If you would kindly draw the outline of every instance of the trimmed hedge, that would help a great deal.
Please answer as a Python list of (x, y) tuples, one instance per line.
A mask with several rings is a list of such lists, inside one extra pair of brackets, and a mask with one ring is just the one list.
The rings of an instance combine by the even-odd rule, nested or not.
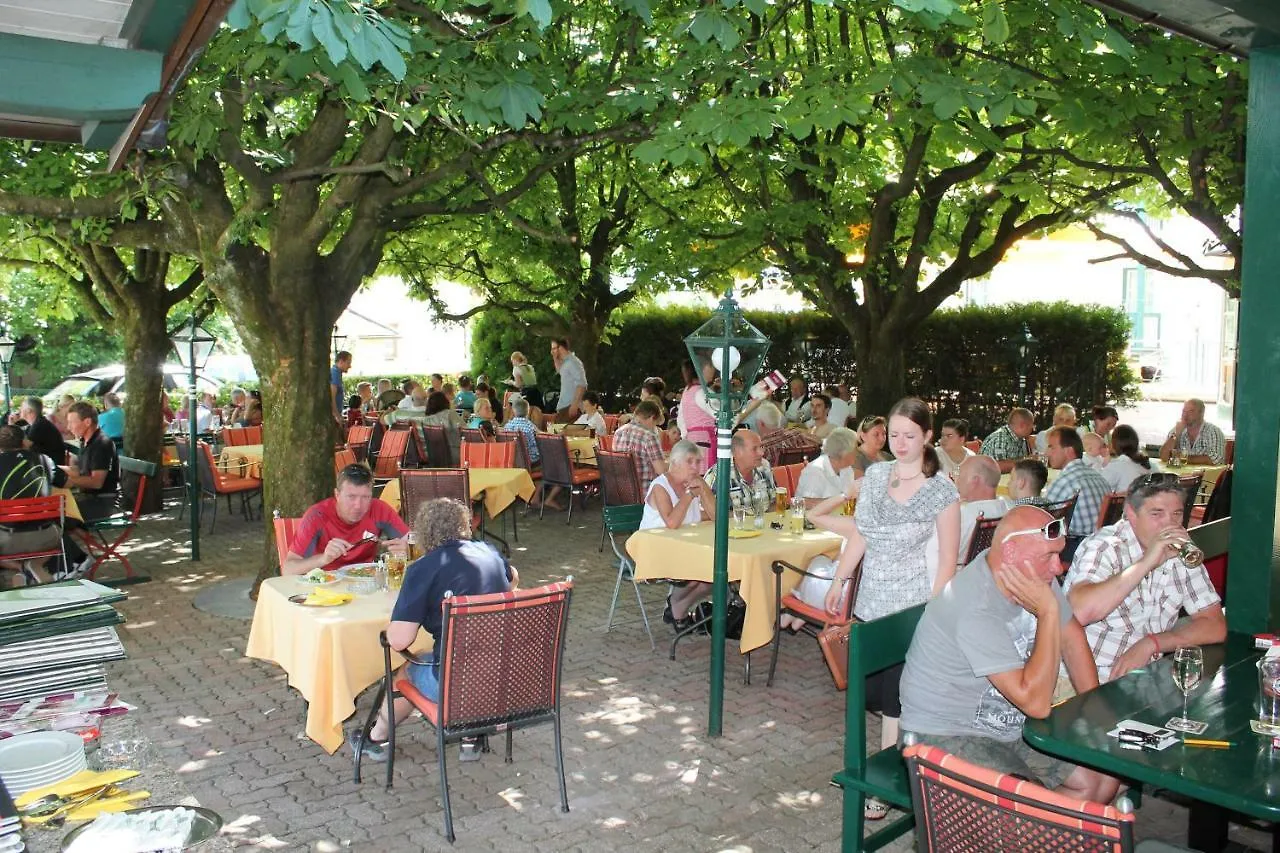
[[(940, 418), (960, 416), (969, 419), (975, 435), (982, 435), (1004, 422), (1010, 407), (1025, 403), (1036, 413), (1038, 425), (1048, 426), (1056, 403), (1071, 402), (1083, 411), (1100, 402), (1123, 403), (1136, 397), (1137, 380), (1126, 360), (1130, 324), (1120, 309), (1058, 302), (935, 311), (912, 338), (913, 353), (907, 357), (907, 390), (930, 403)], [(620, 410), (637, 398), (640, 384), (647, 375), (663, 376), (671, 389), (680, 387), (680, 362), (687, 357), (682, 339), (709, 317), (709, 310), (678, 307), (632, 307), (614, 314), (609, 341), (600, 347), (598, 375), (588, 377), (591, 387), (603, 395), (610, 410)], [(847, 334), (835, 320), (821, 313), (746, 312), (747, 318), (772, 340), (766, 366), (789, 375), (801, 373), (815, 385), (847, 382), (856, 390), (858, 369)], [(472, 362), (475, 373), (484, 368), (492, 377), (509, 375), (509, 352), (519, 349), (535, 364), (544, 391), (556, 387), (546, 343), (503, 316), (484, 314), (473, 322)], [(1035, 339), (1024, 361), (1018, 347), (1024, 340), (1024, 327)]]

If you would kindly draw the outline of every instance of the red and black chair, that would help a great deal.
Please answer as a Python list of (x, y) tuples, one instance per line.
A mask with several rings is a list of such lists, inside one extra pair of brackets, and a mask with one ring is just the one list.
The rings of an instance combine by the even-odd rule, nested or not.
[[(158, 468), (156, 464), (120, 455), (118, 462), (121, 472), (130, 472), (137, 475), (134, 503), (131, 511), (118, 513), (102, 518), (86, 522), (78, 538), (93, 562), (87, 573), (87, 578), (109, 585), (118, 585), (147, 582), (151, 580), (150, 576), (135, 571), (132, 565), (120, 549), (132, 534), (141, 515), (148, 484), (155, 479)], [(100, 580), (96, 576), (103, 563), (116, 559), (124, 566), (125, 574), (123, 578)]]
[(547, 486), (559, 486), (565, 488), (569, 493), (567, 518), (565, 523), (571, 523), (573, 500), (576, 495), (584, 495), (599, 482), (600, 474), (596, 467), (577, 467), (572, 460), (566, 440), (563, 436), (538, 434), (536, 439), (541, 459), (540, 502), (540, 519), (545, 511), (545, 494)]
[(19, 562), (40, 559), (42, 563), (55, 556), (62, 556), (64, 565), (67, 565), (63, 534), (65, 527), (65, 497), (60, 494), (48, 496), (0, 500), (0, 526), (23, 529), (36, 529), (40, 526), (56, 526), (56, 535), (50, 535), (51, 546), (34, 550), (0, 551), (0, 560)]
[[(552, 724), (562, 812), (569, 812), (561, 735), (560, 700), (563, 651), (573, 585), (571, 576), (565, 581), (531, 589), (484, 595), (448, 597), (442, 602), (442, 625), (436, 664), (404, 654), (414, 664), (439, 667), (440, 701), (432, 701), (419, 692), (407, 679), (394, 673), (385, 632), (380, 635), (384, 659), (384, 676), (355, 752), (354, 782), (360, 783), (363, 748), (383, 701), (389, 720), (394, 721), (393, 701), (399, 696), (409, 700), (436, 732), (436, 749), (443, 795), (445, 835), (451, 844), (455, 840), (447, 772), (446, 745), (470, 738), (487, 736), (506, 733), (505, 761), (511, 763), (514, 730), (545, 724)], [(391, 726), (385, 786), (392, 786), (397, 727)]]

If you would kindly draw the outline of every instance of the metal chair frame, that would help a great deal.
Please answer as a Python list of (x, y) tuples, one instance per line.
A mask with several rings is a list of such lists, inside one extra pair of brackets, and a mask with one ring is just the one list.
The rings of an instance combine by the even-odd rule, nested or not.
[(640, 582), (635, 579), (634, 565), (624, 548), (619, 546), (616, 536), (620, 534), (629, 535), (639, 530), (644, 508), (644, 504), (632, 504), (628, 505), (605, 505), (602, 510), (603, 526), (613, 551), (619, 562), (617, 576), (604, 631), (611, 632), (618, 598), (624, 580), (629, 579), (633, 586), (637, 599), (645, 629), (651, 643), (651, 651), (656, 650), (656, 644), (640, 590)]

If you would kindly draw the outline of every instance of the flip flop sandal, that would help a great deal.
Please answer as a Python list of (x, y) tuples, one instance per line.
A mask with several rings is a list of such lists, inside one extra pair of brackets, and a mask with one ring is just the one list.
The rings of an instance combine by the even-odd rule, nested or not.
[(889, 809), (889, 805), (875, 798), (870, 798), (865, 801), (864, 808), (864, 820), (877, 821), (885, 818)]

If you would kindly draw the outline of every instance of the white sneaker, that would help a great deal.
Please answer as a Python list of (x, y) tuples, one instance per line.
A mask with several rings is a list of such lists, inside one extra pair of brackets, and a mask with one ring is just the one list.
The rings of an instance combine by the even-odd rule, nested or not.
[(84, 576), (94, 566), (94, 557), (87, 554), (84, 559), (74, 566), (67, 575), (68, 578), (78, 578)]

